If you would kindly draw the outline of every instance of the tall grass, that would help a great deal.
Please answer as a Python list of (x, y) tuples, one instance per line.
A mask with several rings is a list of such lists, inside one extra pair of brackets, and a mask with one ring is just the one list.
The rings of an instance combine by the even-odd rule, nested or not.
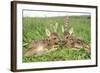
[[(54, 26), (56, 22), (59, 24), (57, 30), (57, 32), (60, 38), (62, 38), (63, 34), (61, 30), (62, 26), (64, 26), (64, 17), (47, 17), (43, 18), (35, 17), (34, 18), (30, 17), (23, 17), (23, 50), (26, 49), (27, 49), (28, 45), (28, 43), (32, 41), (33, 40), (40, 40), (46, 38), (47, 36), (45, 32), (45, 30), (46, 28), (50, 30), (52, 32), (54, 32), (53, 28), (54, 29), (53, 25)], [(83, 50), (85, 49), (81, 49), (78, 51), (66, 48), (59, 48), (58, 50), (44, 54), (40, 56), (24, 57), (23, 58), (23, 62), (30, 62), (45, 61), (53, 61), (57, 60), (55, 61), (62, 60), (75, 60), (86, 59), (90, 59), (90, 54), (88, 54), (88, 53)], [(69, 23), (74, 29), (74, 35), (77, 37), (81, 37), (85, 42), (90, 43), (91, 39), (90, 36), (91, 38), (90, 29), (91, 25), (90, 24), (90, 17), (88, 16), (70, 16)]]

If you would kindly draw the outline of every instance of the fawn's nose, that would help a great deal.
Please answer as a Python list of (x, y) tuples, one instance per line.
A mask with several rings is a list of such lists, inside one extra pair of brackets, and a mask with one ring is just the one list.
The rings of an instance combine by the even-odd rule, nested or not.
[(58, 42), (56, 42), (55, 45), (58, 45)]
[(65, 43), (63, 39), (61, 39), (58, 41), (58, 45), (63, 45)]

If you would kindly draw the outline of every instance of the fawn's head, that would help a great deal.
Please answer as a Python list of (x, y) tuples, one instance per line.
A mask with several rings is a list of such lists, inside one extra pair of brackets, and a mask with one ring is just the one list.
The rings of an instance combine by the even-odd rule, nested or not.
[(54, 32), (49, 35), (51, 36), (48, 36), (48, 40), (51, 46), (52, 45), (58, 45), (58, 41), (59, 41), (57, 33)]
[(47, 28), (46, 30), (46, 34), (48, 38), (47, 37), (48, 43), (49, 46), (54, 48), (55, 47), (58, 45), (59, 37), (58, 39), (58, 34), (55, 32), (50, 32)]
[(73, 27), (69, 28), (67, 28), (69, 29), (65, 31), (64, 26), (62, 26), (62, 33), (64, 33), (64, 37), (63, 40), (67, 40), (72, 38), (70, 37), (73, 36), (73, 30), (74, 32)]

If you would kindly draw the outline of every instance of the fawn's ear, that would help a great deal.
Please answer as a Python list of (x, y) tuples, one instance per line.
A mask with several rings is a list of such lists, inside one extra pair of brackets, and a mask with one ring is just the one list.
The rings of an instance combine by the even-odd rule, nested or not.
[(72, 35), (74, 31), (72, 26), (69, 30), (69, 34)]
[(50, 31), (47, 29), (45, 29), (46, 35), (49, 36), (50, 36)]

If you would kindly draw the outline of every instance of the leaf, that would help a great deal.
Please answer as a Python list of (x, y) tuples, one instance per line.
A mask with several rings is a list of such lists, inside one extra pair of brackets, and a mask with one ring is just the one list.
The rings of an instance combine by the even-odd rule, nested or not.
[(24, 43), (23, 46), (29, 45), (28, 44), (28, 43)]
[(58, 22), (56, 22), (54, 27), (54, 31), (57, 32), (58, 24)]
[(61, 29), (64, 34), (64, 27), (62, 25)]
[(74, 31), (73, 27), (71, 27), (69, 31), (70, 35), (72, 35)]

